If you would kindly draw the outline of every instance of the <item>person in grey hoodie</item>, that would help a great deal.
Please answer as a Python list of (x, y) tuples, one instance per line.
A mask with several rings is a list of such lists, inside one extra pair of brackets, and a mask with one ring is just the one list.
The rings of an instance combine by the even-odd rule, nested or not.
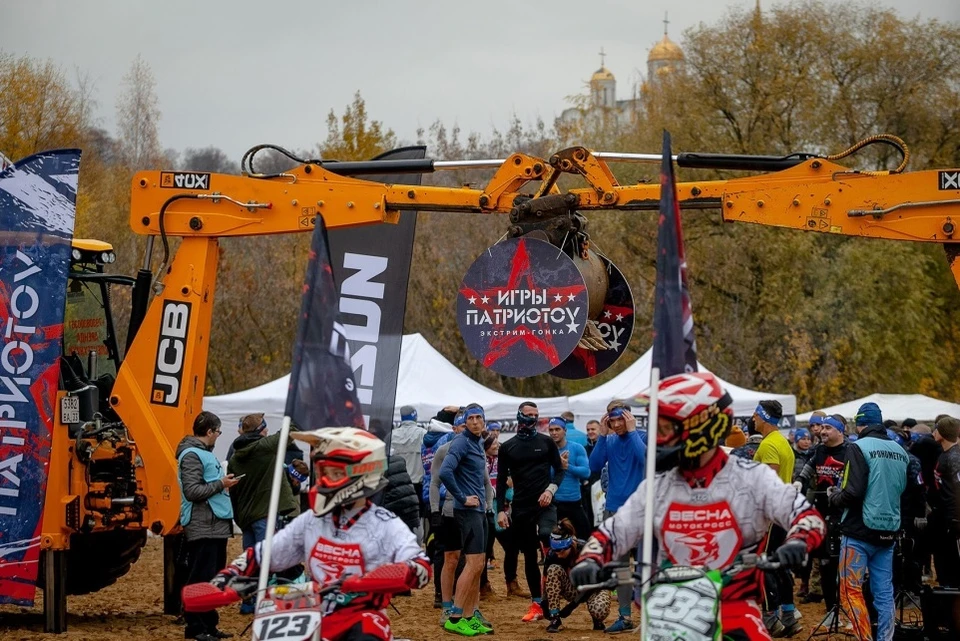
[(422, 497), (423, 491), (424, 468), (421, 456), (421, 448), (427, 431), (417, 423), (417, 412), (414, 407), (407, 405), (401, 408), (401, 423), (393, 429), (390, 440), (390, 454), (400, 456), (404, 459), (406, 470), (412, 481), (418, 497)]
[[(221, 465), (213, 453), (214, 444), (221, 434), (221, 421), (216, 415), (203, 410), (196, 418), (193, 425), (193, 435), (184, 437), (177, 446), (178, 478), (181, 491), (180, 523), (184, 531), (187, 573), (186, 584), (209, 582), (226, 563), (227, 540), (233, 535), (233, 511), (227, 490), (241, 481), (232, 474), (223, 475)], [(233, 636), (218, 629), (219, 617), (217, 611), (199, 613), (184, 613), (185, 638), (201, 641), (215, 641)]]

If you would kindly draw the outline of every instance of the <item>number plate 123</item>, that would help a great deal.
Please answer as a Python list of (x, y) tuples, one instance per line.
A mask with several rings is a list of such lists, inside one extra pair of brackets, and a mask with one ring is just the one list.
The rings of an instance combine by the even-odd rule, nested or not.
[(298, 611), (294, 610), (284, 613), (274, 613), (257, 616), (254, 625), (254, 641), (269, 641), (281, 639), (288, 641), (307, 641), (314, 638), (314, 634), (319, 631), (321, 616), (319, 612), (311, 611)]

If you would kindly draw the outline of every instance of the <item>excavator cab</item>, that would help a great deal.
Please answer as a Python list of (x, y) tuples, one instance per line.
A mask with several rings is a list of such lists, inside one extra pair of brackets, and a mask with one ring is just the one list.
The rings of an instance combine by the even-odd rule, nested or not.
[[(112, 306), (118, 287), (133, 287), (135, 278), (107, 273), (105, 267), (115, 262), (116, 256), (111, 244), (98, 240), (74, 238), (72, 244), (65, 310), (60, 379), (59, 418), (53, 436), (54, 450), (73, 453), (60, 465), (52, 464), (47, 493), (67, 497), (60, 509), (49, 510), (48, 520), (62, 521), (62, 525), (48, 525), (49, 531), (70, 532), (68, 541), (57, 543), (62, 573), (47, 575), (49, 560), (42, 554), (38, 584), (41, 588), (55, 576), (66, 581), (57, 592), (58, 597), (94, 592), (116, 581), (139, 556), (146, 539), (146, 531), (137, 519), (146, 502), (138, 491), (136, 475), (137, 451), (129, 432), (111, 405), (110, 398), (122, 360)], [(47, 630), (65, 629), (65, 621), (50, 621), (52, 613), (48, 611)]]

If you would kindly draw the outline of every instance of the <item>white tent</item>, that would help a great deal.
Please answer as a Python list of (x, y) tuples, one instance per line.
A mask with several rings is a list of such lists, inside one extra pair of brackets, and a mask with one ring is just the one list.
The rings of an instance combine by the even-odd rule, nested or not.
[[(465, 405), (475, 401), (483, 406), (488, 420), (504, 420), (515, 419), (518, 406), (523, 400), (534, 400), (543, 416), (556, 416), (568, 409), (568, 397), (533, 399), (509, 396), (489, 389), (474, 381), (448, 361), (419, 334), (403, 335), (401, 350), (398, 385), (395, 404), (394, 421), (400, 421), (399, 407), (412, 404), (417, 410), (421, 421), (427, 420), (445, 405)], [(274, 381), (243, 391), (204, 399), (203, 408), (220, 416), (225, 428), (225, 436), (218, 441), (216, 452), (225, 454), (240, 419), (247, 414), (263, 412), (271, 432), (279, 429), (284, 412), (289, 382), (289, 374)]]
[[(877, 403), (884, 419), (891, 419), (900, 422), (907, 418), (912, 418), (920, 422), (932, 423), (939, 414), (946, 414), (960, 418), (960, 405), (918, 394), (873, 394), (868, 396), (837, 405), (820, 409), (827, 414), (839, 414), (848, 419), (852, 420), (862, 404), (869, 402)], [(812, 412), (797, 416), (797, 423), (807, 423)]]
[[(628, 399), (648, 389), (652, 359), (652, 347), (635, 362), (611, 380), (589, 391), (569, 397), (570, 408), (574, 413), (579, 425), (591, 419), (597, 419), (605, 413), (607, 403), (615, 399)], [(724, 381), (722, 383), (732, 396), (734, 413), (737, 417), (751, 416), (759, 400), (777, 400), (782, 404), (784, 417), (796, 414), (796, 399), (794, 395), (762, 392), (739, 387)], [(698, 362), (699, 371), (704, 372), (710, 371)]]

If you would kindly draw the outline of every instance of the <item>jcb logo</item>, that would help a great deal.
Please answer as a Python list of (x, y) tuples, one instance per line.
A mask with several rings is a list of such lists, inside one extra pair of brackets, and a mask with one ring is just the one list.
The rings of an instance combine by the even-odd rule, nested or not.
[(163, 188), (171, 188), (197, 190), (208, 190), (210, 187), (210, 173), (184, 172), (161, 172), (161, 177), (160, 186)]
[(160, 329), (156, 362), (151, 395), (151, 403), (175, 406), (179, 404), (182, 375), (184, 366), (186, 345), (185, 340), (188, 333), (191, 305), (185, 302), (166, 302), (163, 308)]

